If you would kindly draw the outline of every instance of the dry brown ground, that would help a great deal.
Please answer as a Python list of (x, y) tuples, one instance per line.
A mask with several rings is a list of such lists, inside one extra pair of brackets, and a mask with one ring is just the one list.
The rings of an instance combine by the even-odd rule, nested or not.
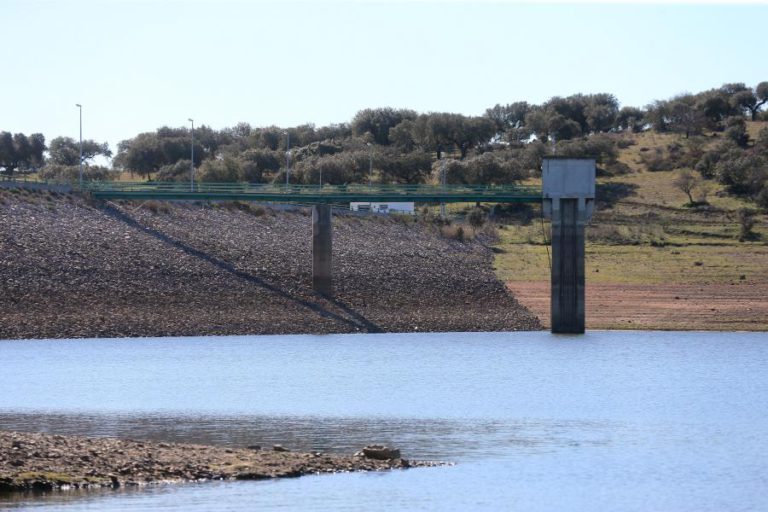
[[(591, 329), (703, 330), (740, 330), (763, 331), (768, 330), (768, 284), (758, 283), (729, 285), (723, 284), (694, 285), (671, 284), (588, 284), (586, 288), (586, 328)], [(530, 309), (548, 328), (550, 324), (550, 292), (549, 283), (544, 281), (531, 282), (517, 281), (506, 284), (520, 303)]]

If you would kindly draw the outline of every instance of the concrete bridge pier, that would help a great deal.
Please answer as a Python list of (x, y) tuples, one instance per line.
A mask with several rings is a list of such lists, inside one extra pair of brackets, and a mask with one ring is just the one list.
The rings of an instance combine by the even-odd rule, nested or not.
[(326, 204), (317, 204), (312, 207), (312, 284), (315, 291), (326, 296), (332, 296), (333, 292), (332, 279), (332, 219), (331, 206)]
[(595, 161), (586, 159), (545, 158), (543, 165), (543, 181), (544, 213), (552, 222), (551, 317), (551, 332), (556, 333), (567, 333), (580, 334), (585, 332), (585, 226), (592, 214), (595, 194)]

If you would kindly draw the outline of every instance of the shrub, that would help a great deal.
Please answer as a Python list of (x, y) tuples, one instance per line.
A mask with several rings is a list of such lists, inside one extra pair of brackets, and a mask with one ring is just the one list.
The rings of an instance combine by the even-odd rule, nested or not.
[(143, 206), (148, 210), (154, 214), (162, 213), (166, 214), (170, 213), (170, 209), (169, 205), (165, 202), (158, 201), (154, 200), (150, 200), (145, 202)]
[(266, 172), (273, 173), (279, 171), (283, 157), (280, 152), (266, 149), (249, 149), (239, 155), (239, 158), (243, 163), (248, 162), (257, 169), (258, 169), (259, 177)]
[(473, 228), (477, 229), (483, 226), (486, 221), (486, 216), (482, 209), (478, 208), (473, 208), (467, 216), (467, 221)]
[(615, 162), (618, 155), (617, 146), (613, 138), (604, 134), (595, 134), (590, 137), (576, 140), (570, 140), (562, 141), (557, 143), (557, 155), (575, 158), (594, 158), (598, 164), (606, 164)]
[(198, 177), (200, 181), (207, 182), (237, 182), (239, 178), (241, 169), (239, 161), (231, 157), (226, 157), (221, 160), (215, 160), (209, 159), (204, 161), (198, 172)]
[(190, 180), (191, 166), (191, 160), (180, 160), (173, 164), (164, 166), (160, 168), (156, 176), (157, 181), (163, 181), (172, 182), (170, 181), (182, 182)]
[(747, 147), (749, 140), (749, 136), (746, 129), (746, 124), (744, 118), (739, 116), (726, 118), (726, 128), (725, 133), (726, 137), (741, 147)]
[(641, 155), (641, 161), (645, 166), (647, 170), (652, 172), (672, 170), (674, 166), (671, 163), (668, 158), (665, 157), (663, 151), (657, 147), (656, 151), (645, 153)]
[(714, 169), (715, 175), (720, 183), (726, 186), (729, 192), (739, 195), (757, 195), (764, 186), (768, 177), (768, 172), (765, 158), (750, 152), (735, 150), (722, 155)]
[(298, 182), (308, 184), (318, 184), (322, 173), (322, 184), (343, 184), (356, 182), (361, 183), (368, 181), (369, 174), (370, 156), (367, 150), (350, 150), (343, 153), (310, 158), (297, 163), (292, 172)]
[(441, 233), (444, 238), (456, 240), (463, 243), (472, 240), (475, 235), (475, 230), (467, 226), (457, 225), (449, 225), (441, 226)]
[(768, 212), (768, 184), (766, 184), (757, 195), (756, 200), (757, 205), (766, 212)]
[(746, 208), (743, 208), (738, 211), (739, 233), (739, 241), (742, 242), (749, 240), (753, 240), (757, 238), (757, 233), (753, 232), (754, 225), (755, 227), (754, 211)]
[[(69, 166), (54, 164), (44, 166), (39, 172), (39, 175), (43, 180), (56, 183), (75, 183), (79, 181), (79, 166)], [(108, 181), (113, 179), (114, 175), (106, 167), (98, 166), (85, 166), (83, 169), (83, 179), (86, 181)]]
[(616, 146), (620, 149), (625, 149), (632, 146), (637, 144), (637, 142), (633, 139), (629, 139), (621, 138), (616, 141)]
[(527, 174), (519, 160), (504, 158), (509, 155), (498, 155), (491, 152), (461, 161), (451, 160), (445, 164), (447, 182), (454, 184), (507, 184), (522, 180)]
[(384, 153), (376, 156), (374, 163), (377, 168), (381, 170), (383, 176), (389, 181), (400, 183), (413, 184), (424, 183), (431, 172), (432, 162), (432, 154), (424, 152), (413, 152), (402, 155), (395, 155)]

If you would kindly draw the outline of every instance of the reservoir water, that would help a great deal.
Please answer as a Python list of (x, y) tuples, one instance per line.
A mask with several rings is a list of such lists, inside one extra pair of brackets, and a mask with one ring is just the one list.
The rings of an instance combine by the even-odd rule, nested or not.
[(42, 496), (0, 496), (0, 509), (132, 511), (167, 510), (243, 511), (252, 509), (389, 511), (393, 510), (646, 511), (768, 510), (768, 341), (767, 333), (635, 332), (590, 332), (584, 336), (555, 336), (548, 333), (468, 333), (0, 341), (0, 429), (229, 445), (282, 444), (293, 449), (350, 453), (373, 441), (393, 444), (409, 458), (453, 461), (456, 466), (367, 474), (342, 474), (256, 482), (220, 482), (158, 486), (132, 491), (61, 492)]

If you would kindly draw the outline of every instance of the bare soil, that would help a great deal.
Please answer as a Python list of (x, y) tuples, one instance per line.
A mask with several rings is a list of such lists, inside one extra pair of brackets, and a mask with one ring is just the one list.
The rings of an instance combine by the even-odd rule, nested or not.
[[(738, 330), (761, 331), (768, 330), (768, 284), (743, 282), (738, 284), (590, 284), (586, 285), (586, 328), (591, 329), (695, 330)], [(536, 314), (545, 326), (550, 327), (550, 286), (548, 282), (510, 281), (507, 286), (523, 305)]]

